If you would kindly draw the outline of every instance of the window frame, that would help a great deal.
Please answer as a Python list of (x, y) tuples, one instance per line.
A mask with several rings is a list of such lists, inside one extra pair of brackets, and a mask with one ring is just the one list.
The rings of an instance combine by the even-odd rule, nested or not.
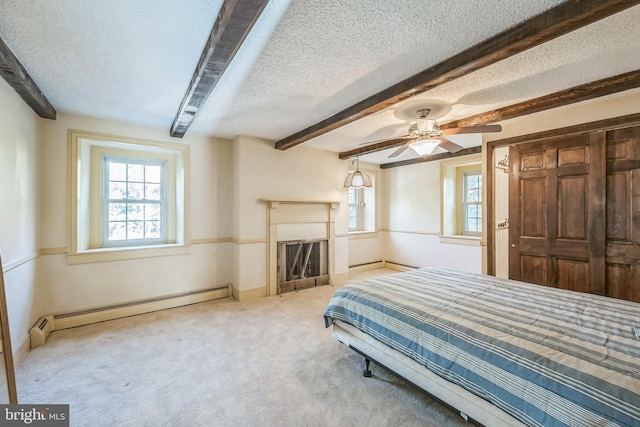
[[(67, 264), (78, 264), (170, 255), (189, 254), (190, 237), (189, 204), (190, 149), (189, 145), (140, 139), (78, 130), (68, 129), (68, 156), (69, 214)], [(165, 242), (156, 243), (144, 242), (122, 245), (102, 245), (102, 219), (103, 215), (102, 194), (103, 155), (120, 156), (141, 160), (148, 159), (167, 161), (166, 180), (167, 197)]]
[[(356, 229), (350, 226), (351, 220), (349, 198), (347, 194), (347, 226), (349, 234), (353, 235), (357, 234), (372, 233), (377, 232), (376, 211), (376, 201), (377, 197), (376, 172), (374, 171), (360, 168), (360, 172), (368, 174), (372, 182), (372, 187), (363, 188), (357, 189), (349, 187), (348, 192), (352, 191), (356, 191), (358, 196), (357, 201), (358, 205), (356, 209)], [(356, 168), (349, 168), (348, 173), (356, 172)]]
[[(441, 180), (440, 187), (440, 230), (439, 237), (441, 243), (445, 243), (469, 245), (480, 245), (482, 235), (482, 231), (478, 233), (463, 233), (463, 205), (462, 201), (463, 189), (463, 173), (471, 171), (479, 171), (482, 177), (482, 184), (485, 184), (483, 173), (481, 155), (471, 155), (448, 160), (444, 160), (440, 162), (440, 175)], [(484, 215), (484, 207), (482, 198), (480, 202), (481, 215)], [(484, 195), (484, 190), (481, 190), (481, 199)], [(485, 226), (481, 221), (481, 227)]]
[[(146, 245), (167, 244), (167, 160), (163, 159), (139, 158), (119, 155), (105, 154), (101, 154), (102, 164), (101, 186), (102, 214), (100, 224), (102, 230), (101, 237), (101, 247), (145, 246)], [(109, 218), (109, 208), (111, 203), (158, 205), (160, 212), (160, 237), (156, 238), (151, 238), (115, 240), (109, 240), (109, 225), (112, 221)], [(127, 197), (123, 199), (113, 199), (109, 197), (110, 189), (109, 185), (112, 181), (109, 174), (109, 164), (112, 163), (125, 163), (126, 165), (157, 166), (161, 166), (160, 187), (160, 196), (158, 200), (144, 199), (131, 199)], [(127, 218), (124, 221), (127, 225), (130, 220)], [(129, 181), (127, 176), (127, 185)], [(146, 179), (143, 183), (147, 183)]]
[[(457, 230), (459, 235), (481, 237), (482, 233), (482, 183), (479, 188), (480, 194), (480, 198), (478, 202), (468, 202), (467, 199), (468, 192), (467, 185), (467, 176), (479, 176), (482, 182), (482, 174), (481, 164), (480, 164), (457, 168), (459, 183), (460, 187), (457, 192), (456, 199), (459, 207), (458, 216)], [(470, 205), (476, 205), (479, 209), (480, 231), (478, 232), (467, 230), (467, 207)]]

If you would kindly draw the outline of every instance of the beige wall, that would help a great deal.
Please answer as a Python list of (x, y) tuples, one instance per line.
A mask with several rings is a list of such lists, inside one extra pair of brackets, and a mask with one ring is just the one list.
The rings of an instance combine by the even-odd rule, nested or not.
[(476, 272), (481, 272), (481, 248), (478, 240), (472, 245), (451, 243), (451, 239), (442, 242), (440, 238), (440, 223), (441, 161), (434, 161), (382, 170), (384, 192), (383, 203), (388, 209), (382, 219), (383, 237), (383, 252), (385, 260), (402, 264), (419, 267), (436, 266), (461, 269)]
[[(41, 314), (66, 312), (228, 285), (232, 280), (230, 265), (233, 255), (230, 240), (233, 231), (232, 200), (232, 145), (230, 141), (220, 140), (197, 134), (189, 134), (182, 139), (169, 138), (167, 129), (147, 128), (111, 121), (59, 113), (57, 121), (43, 121), (41, 127), (41, 198), (40, 243), (44, 255), (40, 258), (41, 278), (47, 302)], [(69, 265), (65, 254), (68, 243), (67, 129), (75, 129), (159, 141), (167, 141), (190, 145), (191, 154), (190, 199), (190, 226), (192, 243), (188, 254), (87, 264)]]
[(43, 309), (42, 289), (37, 278), (38, 232), (38, 185), (39, 179), (38, 164), (38, 116), (30, 109), (4, 80), (0, 78), (0, 194), (2, 198), (0, 205), (0, 250), (2, 254), (11, 337), (14, 351), (25, 338), (28, 330), (35, 322)]
[(240, 136), (233, 143), (234, 187), (233, 211), (234, 215), (234, 278), (233, 282), (236, 292), (250, 292), (254, 296), (259, 296), (260, 289), (265, 289), (267, 284), (267, 205), (259, 199), (337, 201), (341, 202), (335, 213), (335, 230), (336, 238), (334, 268), (337, 274), (347, 273), (348, 267), (347, 191), (341, 188), (348, 171), (348, 163), (339, 160), (336, 154), (299, 146), (285, 151), (275, 150), (272, 142), (250, 137)]

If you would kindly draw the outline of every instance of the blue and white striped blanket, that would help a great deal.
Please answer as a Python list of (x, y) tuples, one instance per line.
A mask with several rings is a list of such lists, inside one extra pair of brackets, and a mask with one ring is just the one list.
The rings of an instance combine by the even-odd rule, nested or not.
[(347, 323), (416, 361), (435, 373), (481, 397), (529, 426), (640, 426), (640, 337), (640, 304), (593, 295), (534, 285), (482, 275), (444, 269), (424, 268), (347, 285), (336, 292), (325, 311), (325, 326), (329, 327), (334, 319)]

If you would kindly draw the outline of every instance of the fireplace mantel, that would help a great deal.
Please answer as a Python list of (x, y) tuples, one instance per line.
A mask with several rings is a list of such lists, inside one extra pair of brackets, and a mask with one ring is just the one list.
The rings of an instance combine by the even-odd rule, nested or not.
[(266, 198), (262, 198), (258, 201), (268, 204), (269, 209), (278, 209), (280, 204), (321, 204), (330, 205), (332, 209), (337, 209), (341, 202), (334, 200), (315, 200), (293, 199), (280, 199)]
[(268, 251), (267, 262), (268, 280), (267, 295), (277, 295), (277, 242), (287, 235), (287, 241), (295, 232), (309, 233), (314, 230), (313, 235), (305, 235), (300, 238), (322, 238), (328, 240), (328, 253), (329, 275), (331, 281), (335, 273), (334, 263), (335, 245), (335, 214), (341, 202), (334, 200), (319, 200), (262, 198), (258, 201), (267, 204), (267, 221)]

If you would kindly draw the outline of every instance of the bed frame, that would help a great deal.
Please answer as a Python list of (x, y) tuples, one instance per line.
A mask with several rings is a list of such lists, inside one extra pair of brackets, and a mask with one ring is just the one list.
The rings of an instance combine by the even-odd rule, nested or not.
[(430, 396), (475, 425), (491, 427), (525, 427), (527, 426), (485, 400), (440, 377), (401, 353), (379, 342), (350, 325), (335, 319), (333, 326), (333, 336), (339, 341), (365, 358), (365, 364), (364, 377), (372, 376), (368, 366), (371, 362), (395, 375), (404, 381)]

